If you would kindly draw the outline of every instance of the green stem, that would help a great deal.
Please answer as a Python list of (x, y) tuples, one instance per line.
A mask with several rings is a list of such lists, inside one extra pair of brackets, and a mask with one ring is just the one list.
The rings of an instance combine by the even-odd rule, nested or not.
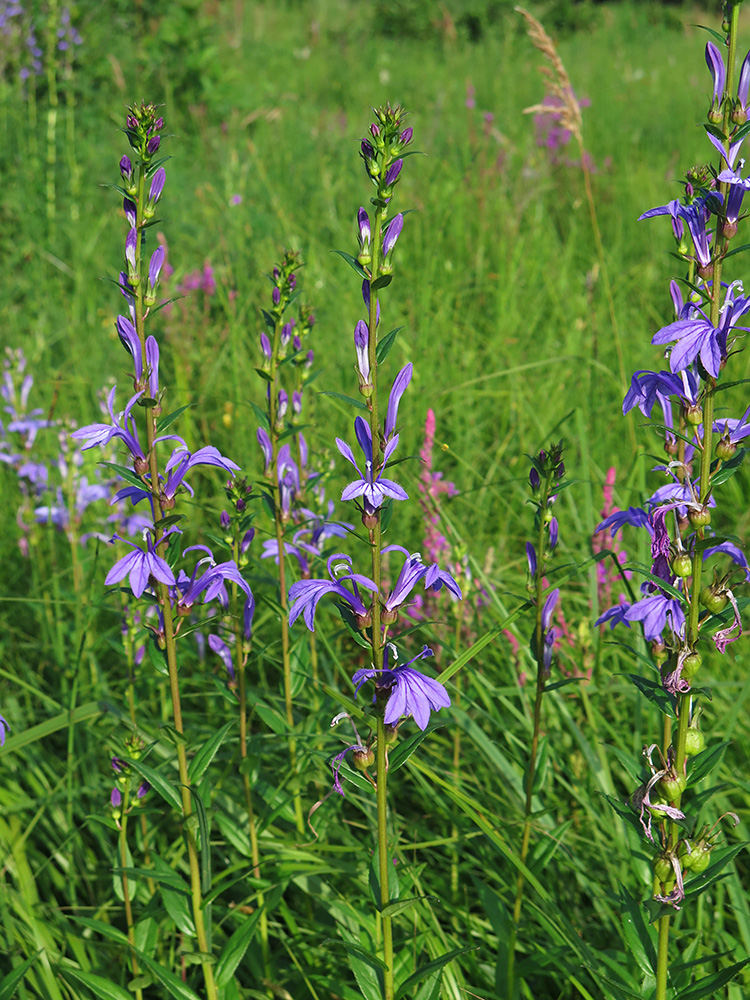
[[(290, 731), (289, 742), (290, 766), (293, 774), (297, 775), (297, 747), (294, 732), (294, 719), (291, 680), (291, 665), (284, 537), (284, 524), (281, 506), (278, 463), (279, 445), (279, 432), (276, 425), (278, 409), (278, 358), (283, 321), (283, 317), (280, 313), (276, 318), (272, 348), (269, 390), (269, 405), (270, 437), (272, 448), (271, 475), (271, 486), (274, 503), (274, 526), (278, 549), (280, 621), (281, 633), (283, 678), (286, 719)], [(299, 834), (304, 835), (305, 827), (300, 790), (297, 785), (294, 790), (294, 810), (296, 827)]]
[[(535, 643), (537, 665), (536, 691), (534, 704), (532, 737), (526, 782), (524, 816), (520, 861), (525, 865), (529, 850), (532, 823), (531, 816), (541, 721), (541, 710), (546, 680), (543, 658), (544, 648), (544, 639), (542, 619), (544, 586), (544, 570), (546, 535), (545, 513), (549, 491), (547, 484), (540, 502), (537, 544), (537, 562), (535, 582), (536, 598)], [(509, 1000), (514, 996), (515, 957), (518, 928), (520, 921), (526, 877), (520, 871), (517, 877), (512, 926), (507, 947), (507, 992)]]
[[(380, 717), (378, 721), (376, 750), (377, 758), (377, 812), (378, 834), (378, 853), (380, 880), (380, 905), (381, 911), (390, 901), (388, 870), (389, 862), (387, 840), (387, 752), (384, 721)], [(389, 915), (381, 914), (383, 949), (383, 959), (386, 967), (384, 971), (384, 1000), (394, 1000), (393, 942), (392, 937), (392, 920)]]
[[(208, 1000), (219, 1000), (213, 974), (213, 964), (208, 959), (210, 949), (202, 900), (201, 879), (197, 844), (193, 827), (193, 801), (184, 740), (177, 743), (177, 751), (182, 811), (190, 874), (192, 912), (195, 925), (198, 950), (207, 957), (201, 963)], [(174, 727), (181, 736), (184, 732), (180, 699), (175, 630), (168, 585), (158, 583), (157, 593), (163, 617), (165, 645)], [(142, 258), (146, 169), (141, 163), (138, 169), (138, 186), (136, 206), (136, 273), (140, 278), (134, 286), (136, 329), (141, 347), (144, 374), (148, 371), (143, 294)], [(156, 428), (156, 417), (153, 406), (147, 406), (145, 410), (147, 434), (150, 481), (156, 527), (157, 550), (163, 557), (165, 548), (162, 527), (158, 526), (164, 515), (159, 488), (159, 472), (155, 446)], [(210, 845), (206, 842), (201, 846), (204, 851), (210, 850)]]
[[(136, 945), (132, 909), (129, 891), (129, 884), (126, 871), (128, 867), (127, 846), (127, 829), (129, 798), (129, 787), (126, 787), (122, 794), (121, 809), (121, 819), (119, 841), (121, 876), (121, 881), (127, 928), (127, 935), (131, 950), (130, 954), (133, 977), (138, 977), (140, 973), (135, 949)], [(139, 987), (135, 991), (136, 1000), (142, 1000), (142, 991)]]
[[(238, 693), (240, 709), (239, 717), (241, 770), (248, 818), (248, 829), (251, 849), (252, 871), (253, 878), (260, 879), (260, 857), (257, 827), (252, 798), (252, 792), (249, 773), (247, 740), (248, 736), (246, 673), (249, 651), (243, 648), (243, 632), (239, 613), (238, 584), (232, 584), (232, 618), (235, 641), (235, 653), (238, 665)], [(268, 922), (263, 891), (257, 890), (257, 904), (261, 909), (259, 923), (265, 975), (270, 980), (271, 976)], [(233, 549), (234, 562), (239, 568), (240, 546), (239, 534), (235, 526)]]

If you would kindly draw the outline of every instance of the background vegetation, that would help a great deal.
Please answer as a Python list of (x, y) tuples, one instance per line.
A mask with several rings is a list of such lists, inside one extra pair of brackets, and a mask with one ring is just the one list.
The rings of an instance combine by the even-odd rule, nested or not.
[[(387, 301), (387, 328), (403, 325), (390, 362), (414, 364), (402, 454), (418, 454), (427, 407), (437, 414), (438, 467), (460, 490), (443, 507), (445, 529), (485, 593), (462, 639), (494, 638), (466, 667), (462, 701), (392, 782), (403, 896), (427, 896), (403, 921), (415, 964), (452, 948), (467, 948), (443, 974), (444, 996), (498, 996), (523, 810), (521, 785), (531, 719), (525, 620), (510, 627), (522, 644), (517, 655), (497, 626), (526, 599), (524, 542), (530, 535), (526, 455), (562, 436), (568, 474), (578, 482), (560, 498), (562, 606), (569, 631), (560, 652), (560, 677), (584, 677), (548, 695), (532, 869), (540, 883), (528, 889), (519, 972), (529, 998), (636, 997), (651, 945), (639, 935), (638, 901), (649, 892), (650, 861), (636, 832), (605, 801), (624, 801), (638, 782), (625, 764), (658, 729), (658, 716), (623, 675), (643, 670), (636, 653), (592, 627), (599, 610), (591, 550), (607, 468), (615, 467), (618, 506), (641, 503), (659, 437), (620, 414), (629, 374), (659, 364), (649, 338), (671, 315), (666, 283), (675, 270), (667, 227), (635, 218), (678, 194), (675, 181), (706, 152), (700, 129), (710, 85), (703, 61), (704, 34), (691, 23), (716, 17), (652, 5), (555, 5), (549, 15), (577, 94), (590, 100), (583, 121), (619, 332), (611, 329), (579, 168), (553, 162), (523, 110), (544, 94), (534, 50), (506, 4), (221, 3), (77, 4), (70, 11), (82, 40), (41, 75), (22, 80), (0, 34), (0, 260), (0, 343), (23, 350), (35, 380), (31, 402), (56, 421), (96, 421), (98, 391), (123, 373), (114, 325), (119, 295), (107, 281), (121, 259), (124, 230), (115, 193), (124, 105), (141, 98), (165, 105), (170, 198), (162, 222), (176, 287), (209, 264), (216, 290), (195, 289), (164, 318), (163, 355), (172, 406), (193, 403), (180, 430), (191, 445), (209, 439), (253, 478), (261, 473), (251, 402), (262, 403), (258, 343), (267, 272), (283, 246), (303, 252), (305, 295), (315, 309), (316, 388), (351, 393), (351, 335), (361, 309), (356, 281), (332, 248), (352, 249), (357, 206), (368, 196), (356, 152), (371, 107), (390, 99), (409, 107), (418, 149), (400, 189), (401, 204), (414, 208), (399, 242), (399, 278)], [(23, 555), (15, 513), (23, 500), (15, 471), (0, 464), (4, 516), (0, 525), (0, 710), (12, 727), (0, 762), (0, 975), (36, 954), (19, 998), (89, 996), (75, 969), (128, 981), (115, 860), (116, 832), (109, 813), (110, 758), (125, 732), (125, 683), (118, 602), (102, 588), (110, 553), (92, 540), (74, 556), (64, 534), (37, 526)], [(358, 995), (343, 943), (367, 910), (372, 814), (367, 796), (334, 797), (314, 814), (317, 839), (296, 843), (284, 787), (286, 748), (273, 600), (259, 607), (253, 681), (255, 786), (260, 797), (273, 949), (268, 968), (251, 948), (238, 974), (237, 996), (348, 997)], [(714, 696), (704, 725), (711, 745), (731, 741), (714, 781), (711, 815), (729, 807), (741, 816), (735, 839), (744, 842), (750, 802), (747, 652), (742, 641), (705, 667)], [(227, 742), (209, 769), (217, 939), (235, 930), (239, 908), (256, 904), (232, 744)], [(675, 920), (675, 946), (703, 975), (749, 955), (748, 856), (739, 852), (727, 876)], [(301, 653), (297, 713), (307, 755), (305, 801), (308, 809), (330, 788), (332, 688), (357, 665), (333, 615), (320, 650), (323, 688), (302, 687), (307, 664)], [(196, 747), (233, 715), (233, 703), (219, 666), (195, 654), (184, 675), (187, 726)], [(163, 890), (151, 899), (144, 880), (136, 900), (141, 945), (170, 967), (180, 966), (180, 895)], [(327, 488), (334, 498), (344, 482), (332, 438), (349, 430), (352, 413), (332, 396), (318, 396), (311, 444), (338, 461)], [(138, 680), (138, 705), (162, 761), (170, 758), (162, 679), (147, 663)], [(178, 828), (153, 795), (145, 806), (156, 852), (177, 871), (184, 862)], [(748, 532), (747, 475), (731, 480), (739, 536)], [(446, 665), (458, 654), (451, 619), (435, 628)], [(423, 530), (415, 504), (398, 542), (418, 550)], [(34, 454), (51, 462), (59, 451), (57, 430), (41, 431)], [(217, 505), (201, 527), (211, 533), (222, 504), (221, 477), (209, 475)], [(250, 578), (259, 592), (269, 588), (269, 568), (258, 560)], [(413, 492), (420, 466), (403, 464), (401, 479)], [(750, 983), (741, 979), (725, 995), (738, 1000)], [(36, 9), (40, 25), (60, 10)], [(626, 538), (631, 559), (647, 558)]]

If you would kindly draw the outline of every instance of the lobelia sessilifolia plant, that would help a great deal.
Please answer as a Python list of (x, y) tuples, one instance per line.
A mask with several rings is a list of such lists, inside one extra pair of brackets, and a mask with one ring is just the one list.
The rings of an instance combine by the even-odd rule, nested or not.
[[(445, 588), (460, 600), (462, 592), (453, 577), (436, 563), (425, 564), (420, 555), (397, 545), (383, 545), (383, 535), (390, 526), (394, 503), (409, 500), (404, 488), (385, 474), (400, 441), (397, 427), (400, 401), (412, 377), (412, 364), (404, 366), (393, 381), (383, 419), (380, 397), (380, 368), (395, 340), (396, 332), (380, 337), (380, 292), (390, 284), (394, 275), (394, 248), (403, 226), (403, 214), (391, 215), (393, 196), (413, 134), (412, 127), (404, 127), (404, 109), (387, 105), (375, 110), (376, 119), (360, 146), (360, 153), (375, 193), (371, 200), (372, 213), (361, 207), (358, 213), (358, 255), (340, 252), (362, 279), (362, 295), (368, 317), (357, 322), (354, 333), (355, 367), (365, 415), (356, 416), (353, 429), (361, 457), (343, 439), (335, 439), (340, 454), (356, 470), (356, 477), (344, 489), (340, 499), (357, 505), (370, 552), (369, 575), (355, 571), (351, 557), (338, 552), (327, 559), (328, 579), (302, 579), (290, 586), (290, 625), (301, 616), (311, 632), (319, 600), (329, 593), (337, 598), (343, 620), (371, 660), (371, 666), (357, 670), (352, 678), (356, 694), (369, 680), (374, 682), (372, 701), (365, 714), (372, 727), (368, 737), (361, 738), (355, 727), (355, 741), (333, 757), (334, 789), (343, 795), (343, 774), (353, 772), (346, 759), (349, 754), (355, 771), (366, 775), (376, 795), (377, 847), (372, 870), (379, 888), (378, 912), (383, 966), (370, 967), (370, 992), (379, 990), (387, 1000), (395, 996), (393, 928), (388, 906), (390, 899), (389, 873), (392, 857), (388, 826), (388, 754), (397, 740), (400, 721), (411, 716), (423, 732), (428, 726), (431, 712), (450, 705), (450, 698), (444, 686), (411, 665), (433, 654), (427, 646), (403, 663), (398, 635), (391, 634), (398, 624), (399, 612), (419, 583), (428, 591)], [(405, 558), (398, 577), (388, 594), (383, 594), (383, 555), (399, 551)], [(333, 723), (351, 716), (342, 712)]]
[[(107, 400), (110, 422), (88, 425), (72, 433), (84, 450), (114, 442), (125, 449), (130, 466), (112, 465), (124, 484), (112, 501), (141, 507), (148, 515), (140, 546), (115, 534), (111, 542), (122, 541), (132, 549), (113, 564), (104, 580), (107, 586), (128, 582), (121, 590), (127, 595), (129, 660), (133, 668), (136, 624), (151, 631), (152, 658), (160, 662), (169, 682), (179, 777), (179, 792), (160, 776), (160, 795), (181, 808), (188, 863), (195, 960), (202, 967), (206, 996), (211, 1000), (218, 996), (213, 970), (210, 904), (204, 900), (209, 843), (205, 807), (198, 797), (196, 767), (188, 767), (181, 703), (176, 640), (197, 606), (217, 601), (224, 610), (228, 607), (227, 584), (235, 585), (244, 595), (244, 627), (248, 630), (252, 622), (253, 596), (233, 559), (218, 564), (206, 545), (188, 546), (180, 554), (183, 514), (173, 512), (180, 495), (194, 493), (185, 478), (196, 467), (212, 466), (232, 475), (239, 467), (209, 444), (192, 453), (179, 435), (163, 433), (181, 413), (162, 414), (165, 391), (159, 381), (159, 347), (155, 336), (146, 334), (146, 323), (153, 319), (165, 249), (158, 245), (148, 257), (147, 244), (166, 180), (165, 158), (160, 156), (163, 121), (154, 105), (142, 104), (129, 107), (124, 131), (131, 145), (133, 159), (126, 155), (120, 160), (121, 186), (128, 229), (125, 245), (125, 269), (116, 281), (127, 304), (127, 315), (117, 316), (116, 326), (120, 341), (131, 359), (133, 392), (121, 414), (115, 408), (117, 387), (112, 387)], [(111, 802), (120, 830), (121, 879), (136, 996), (142, 996), (141, 962), (154, 972), (153, 963), (137, 956), (127, 865), (127, 818), (140, 793), (131, 794), (134, 772), (153, 780), (154, 771), (143, 763), (146, 747), (136, 729), (133, 711), (134, 728), (114, 766), (118, 780)], [(160, 453), (165, 442), (177, 442), (168, 458)]]
[[(664, 214), (671, 218), (677, 257), (687, 265), (684, 296), (678, 281), (670, 284), (676, 319), (654, 334), (652, 344), (667, 346), (668, 370), (635, 372), (623, 405), (624, 413), (637, 406), (646, 418), (656, 412), (662, 420), (668, 464), (658, 466), (671, 481), (655, 490), (644, 506), (610, 514), (598, 527), (614, 534), (624, 525), (647, 529), (651, 536), (652, 565), (638, 601), (617, 603), (598, 620), (629, 627), (640, 621), (659, 680), (635, 677), (636, 684), (664, 713), (662, 740), (645, 747), (646, 777), (631, 799), (644, 837), (658, 849), (653, 859), (653, 898), (647, 903), (652, 922), (658, 923), (655, 970), (647, 980), (656, 1000), (665, 1000), (670, 990), (669, 936), (671, 915), (685, 904), (693, 902), (732, 859), (738, 848), (728, 848), (711, 857), (723, 816), (739, 822), (733, 813), (725, 813), (710, 827), (699, 827), (700, 812), (717, 789), (702, 792), (697, 803), (694, 789), (717, 761), (698, 725), (697, 700), (708, 693), (694, 686), (711, 643), (720, 655), (741, 635), (740, 601), (734, 596), (732, 580), (749, 581), (748, 561), (734, 537), (710, 527), (718, 512), (719, 487), (736, 473), (747, 450), (740, 443), (750, 435), (750, 408), (739, 418), (716, 414), (717, 393), (727, 387), (725, 369), (736, 355), (750, 301), (739, 280), (727, 280), (729, 250), (742, 222), (741, 203), (750, 181), (741, 177), (743, 141), (750, 130), (747, 111), (750, 82), (750, 53), (746, 56), (737, 81), (735, 73), (739, 3), (725, 4), (724, 45), (706, 44), (706, 59), (714, 86), (705, 130), (720, 162), (690, 169), (682, 198), (642, 214), (641, 219)], [(715, 995), (711, 975), (703, 982), (704, 992), (691, 991), (691, 996)], [(721, 971), (721, 984), (733, 970)]]
[[(548, 568), (559, 538), (559, 527), (553, 509), (559, 491), (564, 488), (563, 445), (561, 441), (531, 458), (529, 478), (531, 493), (530, 503), (535, 507), (534, 532), (533, 541), (526, 542), (526, 553), (528, 566), (528, 586), (531, 602), (535, 610), (534, 625), (530, 645), (531, 655), (536, 664), (536, 689), (533, 708), (532, 736), (525, 778), (524, 819), (519, 857), (522, 865), (526, 865), (529, 853), (532, 828), (532, 811), (538, 765), (541, 730), (541, 712), (546, 683), (551, 671), (555, 643), (558, 636), (556, 628), (552, 626), (552, 618), (560, 597), (559, 588), (554, 588), (545, 595)], [(523, 869), (519, 869), (516, 880), (516, 888), (510, 933), (507, 944), (507, 997), (515, 997), (515, 965), (516, 945), (522, 909), (526, 878)]]
[[(308, 307), (300, 306), (297, 317), (286, 318), (287, 312), (299, 295), (297, 272), (303, 264), (298, 252), (287, 250), (269, 277), (272, 287), (270, 308), (261, 311), (267, 330), (260, 334), (262, 365), (256, 370), (266, 383), (266, 412), (256, 408), (256, 414), (262, 421), (257, 431), (257, 439), (263, 455), (265, 476), (270, 490), (263, 495), (273, 519), (273, 537), (264, 544), (263, 558), (273, 557), (278, 568), (281, 650), (286, 721), (289, 728), (289, 754), (293, 782), (295, 823), (299, 834), (304, 834), (305, 826), (299, 782), (293, 703), (294, 685), (288, 614), (287, 557), (294, 556), (300, 561), (302, 539), (296, 535), (291, 543), (286, 540), (287, 528), (302, 518), (302, 499), (310, 480), (316, 478), (308, 467), (309, 456), (307, 443), (300, 427), (304, 386), (309, 377), (314, 358), (313, 350), (304, 350), (304, 345), (315, 323), (314, 315)], [(317, 659), (313, 644), (312, 658), (317, 675)]]

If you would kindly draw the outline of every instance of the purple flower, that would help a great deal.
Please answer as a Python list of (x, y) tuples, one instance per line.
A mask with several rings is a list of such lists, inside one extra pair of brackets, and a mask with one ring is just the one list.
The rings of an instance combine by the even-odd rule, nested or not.
[[(95, 446), (103, 446), (109, 443), (113, 438), (118, 437), (125, 443), (134, 459), (138, 459), (145, 463), (145, 454), (140, 445), (135, 422), (131, 415), (131, 411), (137, 401), (143, 394), (143, 389), (136, 393), (128, 402), (124, 412), (116, 418), (113, 409), (115, 398), (116, 389), (114, 385), (108, 396), (107, 406), (113, 424), (103, 424), (99, 423), (85, 426), (73, 432), (70, 436), (79, 441), (84, 441), (81, 450), (86, 450)], [(156, 438), (155, 442), (160, 440), (173, 439), (173, 435)]]
[(132, 180), (133, 174), (133, 167), (128, 155), (123, 155), (119, 164), (122, 177), (124, 181), (129, 182)]
[[(631, 385), (625, 396), (622, 407), (623, 413), (629, 412), (634, 406), (638, 406), (643, 416), (650, 417), (655, 403), (665, 397), (673, 395), (683, 398), (685, 388), (679, 375), (666, 372), (657, 373), (644, 370), (633, 373)], [(686, 377), (690, 376), (694, 384), (691, 389), (697, 391), (696, 381), (692, 373), (682, 372)], [(695, 397), (692, 391), (693, 398), (692, 403)]]
[(369, 330), (365, 322), (361, 320), (357, 322), (354, 333), (354, 340), (357, 359), (357, 369), (360, 386), (364, 387), (370, 385), (369, 337)]
[(235, 674), (230, 647), (217, 635), (211, 633), (208, 637), (208, 644), (211, 650), (220, 657), (227, 671), (231, 680), (235, 680)]
[(368, 250), (371, 239), (371, 228), (368, 214), (364, 207), (360, 207), (358, 211), (358, 218), (359, 240), (360, 250)]
[[(196, 550), (203, 551), (208, 554), (196, 563), (190, 578), (182, 571), (177, 582), (178, 600), (177, 607), (186, 610), (192, 606), (201, 594), (203, 594), (203, 603), (210, 603), (217, 598), (224, 609), (229, 605), (225, 585), (227, 580), (233, 582), (248, 596), (252, 596), (250, 587), (242, 576), (234, 560), (216, 564), (212, 552), (206, 546), (196, 545), (184, 550), (183, 555)], [(199, 569), (207, 563), (209, 567), (198, 577)]]
[(384, 427), (385, 439), (387, 443), (395, 432), (396, 425), (400, 401), (405, 391), (411, 380), (413, 367), (409, 362), (398, 374), (395, 379), (389, 397), (386, 419)]
[(750, 87), (750, 50), (746, 56), (742, 64), (739, 77), (738, 90), (737, 94), (739, 107), (746, 112), (748, 105), (748, 94)]
[[(176, 582), (173, 572), (165, 560), (156, 553), (154, 540), (150, 532), (144, 534), (148, 547), (145, 551), (117, 535), (112, 536), (135, 549), (116, 563), (110, 570), (105, 579), (105, 585), (109, 586), (120, 582), (127, 576), (135, 597), (140, 598), (148, 585), (150, 577), (164, 584), (173, 586)], [(175, 529), (171, 529), (167, 534), (171, 534)]]
[(750, 406), (739, 420), (731, 418), (724, 418), (715, 421), (713, 427), (714, 431), (727, 438), (730, 443), (737, 443), (750, 435)]
[(270, 437), (263, 427), (259, 427), (256, 433), (256, 437), (263, 453), (265, 466), (264, 470), (267, 475), (272, 461), (273, 454)]
[(676, 635), (681, 634), (685, 621), (682, 602), (674, 598), (659, 593), (644, 598), (630, 606), (622, 617), (625, 622), (641, 621), (644, 629), (644, 635), (647, 640), (659, 640), (664, 629), (669, 621), (670, 630)]
[(652, 530), (647, 513), (644, 509), (637, 507), (630, 507), (624, 511), (617, 511), (605, 518), (596, 528), (596, 533), (609, 529), (612, 537), (626, 524), (636, 527), (645, 527), (651, 532)]
[(713, 42), (710, 41), (706, 43), (705, 56), (706, 62), (712, 77), (713, 84), (712, 107), (718, 109), (723, 99), (726, 79), (726, 71), (723, 58), (721, 52)]
[(727, 541), (704, 550), (703, 555), (704, 560), (717, 553), (723, 553), (729, 555), (733, 562), (742, 568), (745, 573), (745, 582), (750, 582), (750, 568), (746, 557), (739, 547)]
[(559, 598), (559, 588), (555, 588), (546, 598), (542, 611), (542, 627), (546, 632), (550, 627), (552, 614)]
[(407, 500), (408, 496), (401, 486), (393, 481), (383, 477), (383, 471), (388, 460), (397, 446), (399, 438), (397, 433), (386, 445), (381, 466), (376, 479), (374, 475), (371, 432), (369, 427), (363, 418), (358, 416), (355, 420), (355, 433), (365, 458), (365, 474), (362, 473), (349, 446), (342, 439), (336, 438), (336, 444), (343, 457), (352, 464), (359, 474), (360, 478), (346, 486), (342, 493), (341, 499), (345, 501), (364, 496), (366, 511), (371, 512), (378, 509), (387, 497), (397, 500)]
[(159, 135), (156, 135), (148, 140), (146, 149), (149, 155), (154, 155), (159, 148), (161, 139)]
[(750, 297), (742, 297), (735, 291), (742, 288), (741, 282), (733, 282), (727, 289), (725, 301), (721, 311), (719, 326), (715, 328), (704, 314), (699, 310), (697, 316), (670, 324), (659, 331), (652, 339), (653, 344), (665, 344), (676, 342), (670, 353), (670, 367), (673, 372), (680, 371), (699, 358), (706, 372), (714, 378), (718, 377), (722, 361), (728, 354), (728, 337), (742, 315), (750, 309)]
[(163, 191), (165, 182), (166, 172), (164, 168), (160, 167), (153, 175), (149, 191), (148, 200), (153, 207), (161, 198)]
[[(289, 622), (291, 626), (300, 615), (304, 613), (304, 620), (309, 630), (314, 632), (314, 618), (318, 601), (326, 594), (337, 594), (351, 607), (355, 614), (365, 618), (369, 611), (360, 597), (359, 586), (373, 592), (377, 592), (377, 585), (367, 577), (349, 572), (339, 578), (338, 574), (343, 569), (351, 569), (351, 558), (343, 553), (337, 553), (328, 558), (327, 565), (330, 581), (322, 579), (301, 580), (293, 584), (289, 591), (289, 599), (292, 603), (289, 612)], [(352, 582), (351, 592), (338, 580)], [(336, 565), (331, 565), (337, 560), (342, 560)]]
[(116, 786), (111, 790), (110, 801), (111, 807), (116, 809), (120, 807), (122, 803), (122, 796), (120, 791)]
[(165, 249), (163, 245), (159, 245), (150, 258), (148, 279), (151, 289), (155, 291), (159, 278), (165, 256)]
[(4, 745), (5, 740), (6, 736), (6, 732), (10, 729), (10, 726), (6, 719), (0, 715), (0, 747)]
[(403, 214), (399, 213), (388, 223), (383, 240), (383, 258), (387, 257), (395, 245), (403, 227)]
[(537, 558), (535, 546), (530, 542), (526, 542), (526, 553), (529, 572), (530, 577), (535, 577), (537, 569)]
[(385, 182), (385, 187), (391, 187), (397, 180), (400, 174), (403, 164), (403, 160), (399, 158), (391, 165), (386, 173)]
[(384, 655), (384, 663), (382, 671), (371, 668), (360, 669), (354, 674), (355, 694), (368, 679), (375, 678), (377, 690), (392, 690), (384, 712), (384, 722), (388, 725), (395, 725), (403, 717), (412, 716), (420, 729), (424, 731), (429, 723), (430, 713), (451, 705), (450, 698), (444, 686), (439, 682), (425, 675), (410, 666), (414, 661), (434, 655), (426, 645), (419, 654), (403, 665), (388, 666), (391, 656), (396, 660), (397, 656), (396, 646), (388, 642)]
[(135, 227), (132, 227), (129, 231), (126, 239), (125, 250), (125, 257), (130, 271), (134, 272), (136, 268), (137, 231)]

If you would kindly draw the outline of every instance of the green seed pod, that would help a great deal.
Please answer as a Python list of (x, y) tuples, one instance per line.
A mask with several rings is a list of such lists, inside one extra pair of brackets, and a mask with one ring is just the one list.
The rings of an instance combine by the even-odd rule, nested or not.
[(711, 514), (709, 509), (705, 505), (698, 510), (691, 508), (688, 513), (688, 518), (692, 526), (698, 528), (708, 526), (711, 522)]
[(728, 602), (728, 598), (724, 592), (718, 592), (710, 586), (702, 589), (700, 596), (700, 603), (706, 608), (714, 614), (719, 614), (725, 609)]
[(682, 666), (682, 676), (689, 681), (698, 671), (702, 664), (702, 657), (700, 653), (696, 652), (691, 652), (684, 658)]
[(679, 553), (671, 560), (671, 568), (676, 577), (686, 578), (692, 575), (693, 569), (693, 565), (692, 560), (687, 553)]
[(685, 789), (687, 783), (685, 777), (672, 773), (668, 773), (659, 781), (659, 787), (668, 802), (673, 802), (680, 796)]
[(688, 756), (693, 756), (698, 754), (705, 749), (706, 741), (705, 735), (698, 729), (693, 727), (689, 727), (686, 734), (686, 742), (685, 751)]
[(674, 878), (674, 869), (667, 855), (661, 854), (655, 857), (653, 863), (653, 868), (656, 878), (662, 883)]
[(354, 766), (357, 770), (364, 771), (373, 765), (375, 761), (375, 753), (371, 747), (361, 749), (355, 749), (352, 756)]
[(736, 452), (737, 447), (736, 443), (730, 441), (728, 437), (721, 437), (716, 445), (715, 452), (716, 457), (725, 460), (731, 459)]
[(701, 406), (695, 404), (686, 408), (685, 413), (686, 421), (693, 426), (697, 426), (703, 422), (703, 412)]

